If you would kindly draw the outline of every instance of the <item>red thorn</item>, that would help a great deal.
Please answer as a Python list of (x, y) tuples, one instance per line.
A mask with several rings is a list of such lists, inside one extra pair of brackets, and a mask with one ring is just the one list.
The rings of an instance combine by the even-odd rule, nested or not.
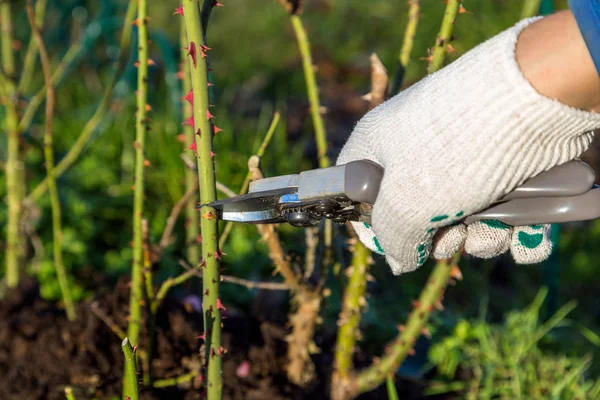
[(464, 279), (462, 273), (457, 265), (454, 265), (452, 268), (450, 276), (455, 279), (460, 280)]
[(176, 75), (177, 79), (182, 80), (184, 77), (184, 72), (180, 70), (181, 71), (177, 71)]
[(137, 350), (138, 346), (136, 344), (132, 349), (133, 352), (135, 353)]
[(200, 48), (200, 52), (201, 56), (203, 59), (207, 57), (207, 55), (204, 49)]
[(209, 83), (208, 81), (207, 86), (210, 87), (214, 86), (214, 84), (210, 82)]
[(211, 347), (210, 352), (210, 357), (213, 358), (214, 358), (215, 354), (214, 348)]
[(213, 6), (218, 7), (223, 7), (223, 4), (221, 3), (217, 0), (215, 0), (213, 4)]
[(191, 145), (186, 148), (186, 149), (190, 149), (194, 151), (198, 150), (197, 149), (197, 146), (195, 140)]
[(196, 338), (198, 339), (205, 340), (205, 333), (202, 333), (201, 335)]
[(183, 102), (184, 100), (189, 102), (189, 104), (193, 106), (193, 91), (191, 88), (188, 93), (184, 96), (180, 98)]
[(180, 5), (175, 11), (173, 14), (174, 15), (179, 15), (183, 16), (184, 14), (183, 5)]
[(203, 49), (201, 50), (208, 51), (213, 50), (213, 49), (205, 45), (201, 45), (199, 46)]
[(412, 348), (408, 350), (408, 354), (412, 356), (413, 354), (414, 356), (415, 352), (414, 348)]
[(209, 289), (208, 288), (204, 291), (204, 295), (207, 296), (209, 295)]
[(194, 42), (192, 41), (191, 41), (189, 46), (187, 46), (188, 53), (192, 58), (193, 63), (194, 67), (195, 68), (197, 64), (196, 51), (196, 46)]
[(216, 304), (217, 310), (226, 310), (226, 309), (221, 302), (220, 299), (217, 298), (216, 300)]
[(195, 135), (199, 136), (200, 138), (201, 134), (201, 130), (199, 127), (195, 133)]
[(186, 141), (186, 135), (182, 133), (182, 134), (177, 135), (177, 140), (181, 143), (185, 143)]
[(223, 131), (224, 130), (220, 128), (215, 125), (213, 125), (213, 135), (217, 135), (216, 134)]
[(215, 154), (211, 149), (210, 154), (211, 158), (214, 158), (216, 156), (216, 152)]
[(431, 332), (426, 328), (428, 327), (423, 327), (421, 331), (422, 334), (426, 337), (430, 339), (432, 337)]
[(189, 119), (183, 122), (183, 125), (187, 125), (192, 127), (192, 129), (196, 129), (195, 128), (194, 118), (192, 114)]
[(137, 18), (132, 22), (132, 25), (139, 26), (140, 22), (140, 20), (141, 19)]
[(227, 349), (226, 349), (222, 346), (220, 346), (218, 350), (218, 354), (221, 356), (227, 353)]
[(398, 331), (400, 332), (404, 332), (406, 328), (405, 325), (399, 325), (398, 327)]
[(197, 234), (196, 238), (196, 242), (200, 244), (201, 242), (202, 244), (202, 236), (201, 234)]
[(206, 113), (206, 119), (209, 120), (212, 118), (214, 118), (214, 117), (207, 108)]
[(412, 303), (413, 307), (418, 308), (419, 308), (420, 304), (421, 303), (417, 300), (414, 300)]
[(148, 59), (147, 64), (149, 66), (151, 66), (156, 65), (155, 61), (151, 59)]
[(203, 260), (199, 267), (202, 268), (206, 267), (206, 262), (207, 261)]

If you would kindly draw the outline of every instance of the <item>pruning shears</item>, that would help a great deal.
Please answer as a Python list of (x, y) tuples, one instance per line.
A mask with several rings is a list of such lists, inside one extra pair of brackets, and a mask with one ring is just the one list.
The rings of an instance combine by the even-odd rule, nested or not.
[[(296, 174), (261, 179), (251, 183), (247, 194), (208, 203), (197, 207), (208, 206), (215, 208), (219, 219), (252, 224), (287, 223), (299, 227), (315, 226), (323, 217), (341, 223), (352, 221), (370, 223), (373, 205), (377, 197), (384, 171), (383, 167), (369, 160), (360, 160), (332, 167), (309, 170)], [(467, 225), (480, 220), (495, 219), (512, 226), (572, 222), (600, 218), (600, 186), (594, 184), (595, 174), (590, 165), (578, 160), (573, 160), (541, 173), (527, 181), (487, 208), (465, 218), (461, 221)]]

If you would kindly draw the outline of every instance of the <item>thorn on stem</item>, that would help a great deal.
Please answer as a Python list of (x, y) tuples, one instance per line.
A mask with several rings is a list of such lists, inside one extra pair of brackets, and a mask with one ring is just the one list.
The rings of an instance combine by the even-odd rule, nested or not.
[(174, 15), (179, 15), (184, 16), (184, 14), (183, 5), (180, 5), (175, 11), (173, 14)]

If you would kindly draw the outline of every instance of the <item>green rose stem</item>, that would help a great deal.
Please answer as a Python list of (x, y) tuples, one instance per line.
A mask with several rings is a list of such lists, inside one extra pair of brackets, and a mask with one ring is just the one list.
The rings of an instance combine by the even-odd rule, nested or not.
[[(135, 400), (139, 400), (138, 376), (137, 373), (135, 351), (128, 338), (125, 338), (121, 344), (124, 355), (125, 363), (123, 385), (123, 399)], [(144, 0), (140, 0), (141, 4)]]
[(61, 211), (54, 171), (53, 140), (53, 118), (55, 98), (55, 91), (51, 81), (50, 61), (43, 40), (42, 36), (36, 24), (32, 2), (32, 0), (28, 0), (27, 7), (27, 13), (31, 27), (32, 33), (38, 48), (44, 77), (46, 85), (46, 104), (44, 144), (45, 163), (51, 203), (53, 234), (53, 249), (54, 261), (63, 300), (65, 305), (67, 317), (71, 322), (76, 319), (75, 309), (73, 304), (67, 276), (62, 256), (62, 242)]
[[(212, 145), (213, 137), (218, 128), (211, 124), (212, 115), (209, 108), (207, 52), (211, 49), (206, 46), (204, 33), (206, 28), (201, 21), (206, 25), (208, 19), (207, 14), (214, 5), (219, 5), (213, 0), (204, 0), (202, 17), (196, 0), (184, 0), (182, 10), (187, 33), (187, 56), (189, 60), (192, 86), (193, 115), (189, 121), (195, 134), (195, 142), (191, 145), (197, 155), (199, 187), (201, 205), (216, 200), (216, 184)], [(225, 350), (221, 345), (221, 310), (224, 309), (219, 299), (220, 273), (219, 266), (220, 252), (218, 246), (218, 222), (215, 209), (204, 206), (200, 208), (202, 244), (203, 298), (205, 353), (208, 370), (205, 382), (209, 400), (221, 399), (223, 386), (222, 375), (222, 357)]]
[[(199, 214), (195, 207), (195, 202), (187, 201), (185, 208), (186, 252), (187, 260), (192, 266), (197, 267), (200, 261), (200, 247), (198, 243), (199, 227)], [(180, 41), (182, 50), (181, 51), (182, 68), (183, 74), (182, 87), (184, 96), (191, 91), (191, 85), (190, 64), (186, 62), (187, 52), (185, 48), (187, 45), (187, 37), (184, 23), (181, 23)], [(197, 187), (198, 182), (195, 171), (189, 168), (185, 168), (185, 183), (186, 193), (192, 189)], [(192, 143), (195, 141), (194, 134), (192, 127), (188, 125), (183, 126), (186, 143)], [(183, 115), (192, 115), (193, 111), (192, 105), (188, 102), (183, 102)]]
[[(75, 163), (85, 148), (100, 123), (108, 111), (113, 91), (119, 77), (125, 66), (128, 55), (128, 50), (131, 40), (132, 25), (131, 21), (135, 15), (136, 9), (138, 2), (132, 0), (129, 3), (124, 22), (123, 30), (120, 43), (120, 55), (116, 69), (107, 85), (102, 98), (95, 112), (86, 123), (77, 139), (68, 152), (55, 167), (55, 177), (58, 178), (71, 166)], [(44, 179), (30, 194), (25, 201), (33, 202), (37, 201), (47, 191), (48, 187), (47, 179)], [(28, 107), (25, 114), (19, 126), (23, 128), (29, 126), (36, 110), (28, 113), (30, 107)], [(77, 52), (73, 47), (73, 58)], [(41, 104), (42, 98), (40, 98), (37, 105)], [(29, 115), (27, 120), (25, 115)], [(58, 81), (58, 78), (52, 81)]]
[(136, 136), (134, 144), (135, 152), (135, 174), (133, 186), (134, 192), (133, 231), (133, 256), (129, 313), (129, 320), (127, 333), (130, 343), (134, 346), (138, 346), (142, 319), (143, 283), (142, 277), (143, 259), (143, 242), (142, 221), (144, 209), (145, 138), (149, 120), (146, 116), (147, 109), (148, 73), (149, 60), (148, 55), (147, 14), (147, 5), (146, 0), (131, 0), (138, 3), (138, 13), (135, 23), (138, 28), (138, 58), (136, 65), (138, 70), (137, 77), (136, 106)]
[(19, 280), (19, 267), (22, 261), (22, 246), (19, 225), (22, 209), (21, 200), (22, 188), (24, 184), (22, 170), (23, 166), (20, 156), (19, 140), (20, 132), (18, 127), (17, 92), (14, 80), (15, 72), (15, 58), (13, 50), (13, 32), (11, 2), (4, 1), (0, 3), (1, 45), (3, 78), (0, 87), (6, 111), (7, 151), (6, 171), (8, 212), (6, 229), (7, 241), (5, 254), (6, 270), (6, 283), (9, 288), (17, 287)]
[(360, 336), (359, 326), (362, 314), (366, 305), (365, 294), (369, 265), (370, 252), (356, 237), (352, 239), (354, 246), (352, 261), (352, 266), (346, 270), (350, 280), (345, 288), (342, 309), (338, 321), (339, 330), (336, 342), (334, 372), (332, 378), (331, 399), (344, 399), (345, 387), (349, 386), (353, 368), (353, 356), (356, 343)]

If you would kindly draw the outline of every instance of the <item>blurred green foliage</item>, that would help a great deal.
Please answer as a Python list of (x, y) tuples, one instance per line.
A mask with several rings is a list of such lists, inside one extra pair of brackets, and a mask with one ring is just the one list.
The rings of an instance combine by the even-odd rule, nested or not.
[[(451, 380), (457, 376), (459, 369), (461, 375), (470, 377), (467, 381), (443, 383), (432, 383), (427, 394), (436, 394), (452, 391), (460, 391), (464, 399), (488, 399), (492, 398), (509, 399), (523, 398), (532, 399), (597, 399), (600, 395), (600, 381), (589, 377), (587, 373), (591, 363), (591, 357), (587, 355), (583, 357), (573, 357), (553, 352), (547, 348), (560, 346), (550, 332), (565, 320), (566, 316), (575, 306), (574, 302), (567, 303), (545, 323), (540, 322), (540, 310), (547, 293), (547, 289), (542, 289), (529, 307), (522, 311), (512, 311), (507, 314), (505, 322), (501, 325), (489, 324), (483, 320), (472, 323), (462, 319), (455, 327), (452, 334), (430, 348), (429, 354), (431, 360), (436, 366), (439, 374)], [(576, 333), (571, 335), (573, 340), (581, 339), (573, 337)]]
[[(258, 147), (275, 110), (282, 112), (282, 119), (262, 162), (266, 177), (316, 167), (316, 148), (313, 140), (299, 52), (285, 10), (275, 1), (248, 0), (229, 3), (213, 12), (208, 37), (214, 83), (216, 125), (224, 129), (215, 139), (217, 179), (237, 192), (247, 172), (246, 160)], [(129, 63), (117, 86), (112, 107), (79, 161), (57, 181), (63, 210), (65, 264), (70, 271), (74, 297), (79, 300), (92, 296), (103, 285), (109, 287), (129, 270), (131, 261), (131, 226), (135, 75), (133, 42)], [(393, 75), (406, 22), (406, 1), (306, 0), (303, 19), (311, 41), (323, 105), (329, 110), (325, 117), (331, 146), (330, 154), (333, 159), (367, 105), (359, 97), (370, 89), (369, 55), (375, 51)], [(507, 257), (489, 261), (465, 259), (461, 265), (465, 279), (447, 291), (444, 303), (446, 311), (433, 317), (430, 326), (436, 340), (452, 332), (433, 352), (439, 365), (457, 356), (455, 364), (472, 366), (493, 356), (501, 364), (511, 359), (505, 353), (482, 353), (481, 340), (502, 341), (518, 321), (525, 324), (518, 335), (533, 334), (538, 328), (536, 310), (509, 314), (505, 327), (466, 320), (477, 319), (483, 307), (489, 323), (500, 323), (508, 310), (526, 308), (544, 280), (541, 266), (516, 267)], [(49, 0), (44, 36), (56, 66), (71, 44), (79, 40), (83, 45), (80, 57), (58, 87), (55, 126), (56, 160), (64, 156), (95, 109), (116, 60), (125, 1)], [(147, 157), (153, 165), (147, 169), (146, 215), (152, 243), (158, 243), (171, 209), (184, 193), (182, 156), (193, 155), (177, 138), (181, 128), (180, 91), (176, 75), (179, 61), (179, 20), (172, 13), (178, 1), (152, 2), (150, 9), (151, 57), (157, 64), (150, 69), (150, 103), (153, 107)], [(596, 299), (600, 253), (600, 221), (563, 225), (560, 247), (560, 303), (575, 298), (580, 302), (570, 319), (593, 330), (597, 328), (600, 304)], [(409, 312), (411, 300), (418, 296), (432, 265), (393, 280), (382, 259), (377, 256), (373, 282), (369, 283), (369, 307), (361, 324), (364, 337), (360, 347), (379, 353)], [(457, 52), (448, 56), (448, 62), (519, 20), (522, 4), (519, 0), (464, 0), (468, 12), (457, 18), (453, 45)], [(255, 227), (237, 224), (225, 247), (225, 272), (245, 279), (272, 280), (272, 266)], [(33, 261), (25, 268), (40, 280), (45, 299), (60, 298), (51, 257), (51, 231), (49, 201), (45, 196), (35, 208), (27, 211), (25, 225), (34, 235), (28, 246)], [(444, 9), (442, 0), (423, 0), (421, 21), (416, 36), (412, 60), (406, 72), (406, 84), (413, 83), (425, 75), (427, 50), (434, 42)], [(32, 127), (22, 136), (29, 191), (44, 177), (42, 146), (43, 112), (39, 112)], [(585, 364), (583, 359), (546, 355), (535, 344), (524, 357), (534, 371), (546, 377), (563, 370), (565, 376)], [(181, 271), (177, 261), (185, 256), (182, 217), (175, 226), (176, 241), (166, 250), (156, 268), (155, 278), (160, 281)], [(341, 278), (332, 274), (329, 278), (332, 294), (324, 303), (322, 332), (333, 332), (340, 305)], [(300, 230), (283, 226), (280, 233), (295, 265), (300, 268), (305, 234)], [(242, 312), (249, 312), (256, 292), (223, 284), (224, 299)], [(15, 14), (16, 37), (23, 45), (17, 55), (21, 60), (30, 34), (21, 0)], [(417, 355), (408, 359), (402, 372), (421, 373), (430, 341), (421, 339), (417, 345)], [(598, 353), (587, 341), (576, 341), (556, 335), (556, 341), (569, 343), (572, 354)], [(343, 236), (336, 237), (336, 253), (343, 266), (349, 262)], [(42, 75), (37, 73), (22, 101), (27, 102), (42, 85)], [(0, 172), (5, 157), (5, 135), (0, 135)], [(562, 390), (584, 389), (579, 376)], [(5, 176), (0, 173), (0, 198), (5, 198)], [(0, 207), (0, 227), (6, 224), (6, 207)], [(522, 382), (532, 387), (525, 369)], [(565, 8), (566, 1), (555, 1), (557, 8)], [(500, 380), (500, 369), (488, 376)], [(544, 369), (544, 362), (556, 369)]]

